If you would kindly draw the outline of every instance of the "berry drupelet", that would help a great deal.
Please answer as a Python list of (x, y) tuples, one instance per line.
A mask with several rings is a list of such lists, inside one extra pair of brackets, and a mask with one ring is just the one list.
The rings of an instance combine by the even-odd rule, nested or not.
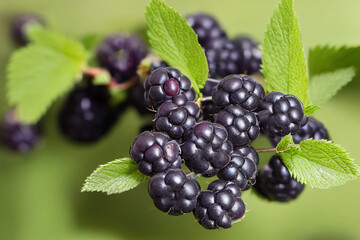
[(180, 168), (182, 161), (180, 155), (181, 150), (179, 145), (175, 140), (171, 140), (169, 136), (165, 134), (157, 132), (152, 132), (146, 131), (137, 136), (134, 141), (130, 149), (130, 156), (138, 165), (139, 171), (146, 175), (151, 176), (165, 171), (169, 169), (173, 169)]
[(238, 37), (237, 37), (233, 40), (232, 41), (236, 47), (236, 48), (242, 55), (242, 65), (243, 73), (246, 74), (250, 75), (259, 72), (261, 64), (262, 64), (261, 56), (261, 52), (259, 48), (259, 44), (254, 42), (251, 38), (244, 36), (240, 36)]
[(180, 169), (170, 169), (168, 170), (157, 174), (152, 177), (149, 182), (148, 187), (148, 191), (155, 205), (158, 209), (171, 215), (175, 215), (176, 216), (192, 212), (196, 206), (197, 198), (200, 192), (200, 185), (192, 174), (186, 175), (185, 172)]
[(191, 86), (191, 81), (185, 76), (180, 73), (180, 71), (175, 68), (168, 67), (164, 68), (160, 67), (152, 71), (145, 81), (144, 85), (145, 89), (145, 98), (149, 107), (156, 109), (165, 101), (171, 99), (171, 98), (180, 94), (184, 94), (187, 98), (188, 101), (193, 101), (195, 98), (195, 92)]
[(228, 139), (228, 135), (226, 129), (221, 125), (205, 121), (203, 121), (196, 124), (186, 132), (183, 139), (183, 143), (181, 147), (182, 151), (182, 156), (188, 168), (193, 172), (201, 174), (205, 177), (211, 177), (217, 174), (218, 170), (226, 166), (230, 161), (230, 155), (233, 149), (231, 142)]
[(210, 183), (207, 190), (201, 192), (198, 198), (197, 202), (196, 207), (193, 212), (195, 217), (202, 226), (207, 229), (230, 228), (235, 221), (240, 221), (244, 217), (245, 213), (245, 205), (243, 201), (240, 197), (241, 191), (234, 183), (221, 180), (216, 180)]

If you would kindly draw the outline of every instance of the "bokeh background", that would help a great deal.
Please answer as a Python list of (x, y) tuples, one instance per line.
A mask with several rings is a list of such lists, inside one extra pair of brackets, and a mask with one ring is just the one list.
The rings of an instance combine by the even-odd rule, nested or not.
[[(343, 186), (327, 190), (318, 190), (307, 188), (297, 201), (287, 204), (270, 203), (258, 198), (250, 190), (244, 193), (243, 198), (247, 204), (247, 215), (244, 221), (236, 224), (229, 230), (208, 231), (201, 228), (195, 221), (192, 215), (177, 217), (168, 216), (155, 209), (146, 191), (146, 183), (127, 193), (109, 196), (99, 193), (79, 193), (83, 180), (99, 165), (119, 157), (128, 156), (128, 149), (139, 128), (145, 121), (132, 109), (127, 110), (111, 133), (98, 143), (91, 145), (78, 145), (65, 140), (57, 128), (57, 113), (61, 100), (51, 110), (44, 118), (44, 139), (37, 149), (26, 155), (19, 155), (9, 151), (0, 146), (0, 239), (6, 240), (47, 239), (95, 240), (136, 239), (325, 239), (340, 239), (345, 240), (360, 239), (360, 181), (351, 182)], [(145, 27), (144, 10), (149, 1), (141, 0), (66, 0), (62, 1), (48, 0), (0, 0), (0, 115), (7, 107), (4, 90), (6, 64), (11, 53), (16, 47), (9, 35), (9, 22), (14, 15), (24, 12), (35, 12), (44, 17), (50, 27), (74, 37), (79, 37), (91, 33), (105, 35), (119, 31), (144, 32)], [(304, 45), (307, 53), (309, 48), (319, 44), (342, 45), (360, 45), (360, 0), (301, 0), (294, 3), (302, 29)], [(168, 4), (174, 7), (184, 14), (200, 11), (211, 13), (216, 16), (231, 36), (241, 33), (249, 34), (261, 42), (268, 22), (279, 0), (203, 0), (199, 1), (187, 0), (178, 1), (168, 0)], [(351, 152), (353, 157), (360, 163), (360, 151), (358, 138), (360, 131), (359, 83), (351, 83), (314, 116), (320, 120), (327, 126), (333, 140)], [(264, 161), (270, 156), (265, 154), (260, 156)], [(261, 139), (259, 145), (268, 143)]]

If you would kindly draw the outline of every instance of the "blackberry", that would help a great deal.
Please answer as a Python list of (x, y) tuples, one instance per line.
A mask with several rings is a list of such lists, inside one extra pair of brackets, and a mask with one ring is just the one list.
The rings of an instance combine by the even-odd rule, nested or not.
[(234, 183), (221, 180), (216, 180), (208, 185), (208, 190), (202, 191), (199, 196), (197, 202), (196, 207), (193, 212), (195, 217), (202, 226), (207, 229), (230, 228), (233, 222), (241, 220), (245, 214), (245, 205), (243, 201), (240, 197), (241, 191)]
[(257, 167), (259, 159), (255, 149), (250, 146), (246, 146), (241, 148), (235, 149), (231, 155), (231, 160), (229, 164), (225, 167), (219, 170), (217, 175), (220, 179), (233, 182), (243, 191), (248, 189), (255, 183), (257, 171)]
[[(320, 122), (311, 117), (308, 117), (308, 120), (306, 124), (302, 127), (300, 129), (297, 134), (293, 135), (293, 140), (295, 144), (299, 144), (302, 141), (309, 139), (321, 140), (322, 139), (328, 140), (329, 136), (327, 130), (324, 125)], [(275, 146), (281, 141), (282, 137), (278, 136), (274, 136), (276, 137), (271, 137), (270, 139), (273, 145)]]
[(219, 169), (223, 168), (229, 163), (232, 150), (232, 145), (228, 139), (228, 134), (225, 128), (221, 125), (209, 122), (203, 121), (196, 124), (186, 132), (183, 139), (183, 143), (181, 147), (182, 151), (182, 156), (188, 168), (193, 172), (202, 174), (205, 177), (211, 177), (216, 175)]
[(40, 129), (39, 124), (30, 124), (32, 125), (22, 123), (18, 120), (14, 111), (8, 111), (5, 115), (2, 122), (0, 126), (0, 132), (1, 140), (5, 146), (13, 150), (18, 152), (23, 153), (27, 152), (33, 149), (38, 143), (40, 139)]
[(206, 81), (204, 86), (200, 91), (203, 95), (204, 96), (211, 96), (212, 90), (218, 85), (220, 81), (216, 79), (214, 79), (208, 78)]
[(225, 32), (221, 27), (215, 18), (209, 15), (205, 14), (191, 14), (186, 17), (188, 23), (190, 27), (192, 27), (198, 37), (198, 40), (201, 46), (206, 47), (207, 43), (212, 40), (220, 38), (226, 38), (226, 34)]
[(146, 131), (137, 136), (134, 141), (130, 149), (130, 155), (133, 160), (138, 164), (139, 171), (146, 175), (152, 176), (158, 173), (163, 172), (169, 169), (180, 168), (182, 161), (180, 155), (181, 151), (180, 147), (176, 141), (170, 139), (168, 135), (162, 133), (156, 132), (152, 132)]
[(237, 37), (232, 41), (238, 50), (242, 55), (242, 65), (243, 73), (246, 74), (250, 75), (259, 72), (261, 64), (262, 64), (261, 56), (261, 52), (259, 48), (259, 44), (254, 42), (251, 38), (244, 36), (240, 36), (238, 37)]
[(60, 111), (59, 118), (59, 125), (63, 134), (73, 141), (87, 143), (94, 142), (98, 140), (102, 137), (109, 131), (116, 121), (117, 117), (116, 113), (109, 104), (109, 94), (106, 86), (90, 86), (88, 85), (84, 87), (78, 87), (71, 92)]
[(181, 94), (173, 97), (172, 99), (164, 102), (159, 106), (155, 115), (154, 123), (154, 127), (156, 131), (164, 132), (168, 134), (171, 138), (180, 142), (183, 136), (185, 131), (189, 129), (196, 123), (200, 116), (200, 108), (196, 103), (192, 101), (188, 101), (185, 95)]
[(284, 136), (290, 134), (296, 134), (302, 126), (306, 125), (307, 119), (304, 113), (304, 109), (302, 104), (300, 100), (296, 97), (292, 95), (286, 95), (280, 92), (276, 91), (269, 93), (261, 103), (260, 108), (261, 111), (258, 116), (262, 132), (269, 136)]
[(11, 29), (14, 41), (21, 46), (23, 46), (27, 44), (29, 40), (27, 36), (26, 35), (26, 27), (32, 24), (36, 24), (45, 25), (43, 19), (36, 15), (30, 14), (25, 14), (19, 16), (13, 21)]
[(147, 78), (144, 84), (145, 90), (145, 98), (149, 106), (151, 106), (156, 109), (165, 101), (170, 99), (175, 96), (179, 94), (184, 94), (187, 98), (187, 100), (192, 101), (195, 99), (195, 92), (191, 86), (191, 81), (185, 76), (180, 73), (176, 68), (167, 67), (165, 68), (158, 68), (151, 72), (151, 73)]
[(200, 192), (200, 186), (198, 182), (192, 174), (186, 175), (185, 172), (180, 169), (170, 169), (164, 172), (158, 173), (151, 178), (148, 185), (148, 191), (155, 205), (158, 209), (171, 215), (175, 215), (176, 216), (192, 212), (196, 205), (197, 198)]
[(260, 135), (260, 130), (259, 123), (256, 116), (253, 112), (248, 111), (239, 106), (233, 105), (229, 105), (214, 116), (214, 121), (224, 126), (228, 133), (228, 137), (231, 142), (235, 148), (247, 145), (256, 139)]
[(208, 61), (209, 73), (210, 77), (215, 78), (222, 78), (229, 75), (234, 74), (238, 74), (243, 73), (243, 69), (241, 68), (242, 60), (242, 56), (240, 52), (238, 52), (234, 44), (229, 40), (225, 38), (215, 39), (208, 42), (205, 49), (205, 53)]
[(141, 38), (136, 35), (130, 35), (122, 33), (118, 34), (112, 35), (106, 38), (100, 45), (97, 52), (97, 56), (101, 66), (107, 69), (110, 73), (115, 79), (118, 83), (126, 82), (136, 74), (137, 68), (142, 59), (146, 56), (147, 49), (144, 43)]
[(223, 108), (231, 104), (238, 105), (247, 110), (252, 111), (256, 110), (261, 102), (264, 98), (265, 92), (262, 86), (252, 78), (248, 76), (231, 75), (226, 77), (220, 81), (220, 83), (213, 89), (212, 94), (214, 104), (219, 108)]
[(287, 202), (291, 200), (296, 199), (303, 190), (304, 189), (304, 185), (292, 178), (288, 170), (281, 161), (280, 157), (277, 155), (273, 155), (270, 160), (268, 164), (264, 166), (258, 174), (254, 187), (258, 194), (263, 197), (271, 201)]

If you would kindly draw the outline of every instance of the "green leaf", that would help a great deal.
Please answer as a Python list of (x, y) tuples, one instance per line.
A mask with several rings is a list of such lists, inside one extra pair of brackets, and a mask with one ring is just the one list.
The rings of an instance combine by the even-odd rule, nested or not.
[(322, 106), (332, 98), (338, 91), (352, 80), (356, 73), (355, 68), (351, 67), (347, 68), (341, 69), (331, 72), (323, 73), (318, 75), (314, 75), (310, 80), (309, 89), (309, 93), (312, 103)]
[(147, 179), (147, 176), (143, 175), (138, 169), (137, 165), (132, 159), (128, 158), (121, 158), (100, 166), (86, 179), (81, 191), (84, 192), (104, 192), (108, 194), (122, 193), (129, 190), (134, 188)]
[(329, 141), (323, 140), (315, 140), (311, 139), (303, 141), (298, 145), (294, 143), (290, 134), (281, 140), (277, 147), (277, 152), (288, 169), (292, 176), (293, 176), (299, 181), (303, 183), (308, 184), (312, 187), (326, 189), (332, 187), (341, 185), (351, 180), (357, 179), (360, 175), (360, 168), (343, 148)]
[(264, 43), (262, 47), (262, 59), (263, 63), (262, 68), (262, 72), (265, 78), (265, 88), (267, 92), (278, 91), (288, 94), (296, 95), (303, 103), (305, 108), (311, 103), (307, 91), (308, 85), (308, 81), (306, 65), (299, 24), (297, 17), (295, 14), (293, 6), (293, 0), (282, 0), (278, 8), (275, 10), (270, 23), (265, 34)]
[(355, 67), (357, 71), (355, 78), (358, 82), (360, 79), (360, 60), (359, 62), (360, 54), (360, 46), (342, 46), (338, 47), (334, 46), (317, 46), (311, 49), (310, 48), (308, 59), (309, 73), (310, 77), (324, 73), (331, 72), (340, 69), (351, 67)]
[(90, 34), (86, 35), (80, 39), (81, 42), (87, 50), (92, 50), (97, 47), (97, 46), (101, 41), (101, 37), (99, 35), (93, 34)]
[(37, 27), (28, 32), (32, 42), (29, 45), (14, 52), (7, 67), (7, 97), (10, 104), (16, 106), (18, 114), (20, 120), (29, 123), (33, 123), (37, 122), (50, 106), (53, 101), (66, 92), (74, 85), (80, 75), (80, 72), (85, 65), (88, 55), (82, 44), (74, 40), (65, 37), (57, 33)]
[(320, 107), (316, 105), (308, 105), (304, 110), (305, 115), (308, 116), (312, 114), (317, 110), (321, 108)]
[(145, 14), (148, 27), (148, 31), (149, 41), (156, 54), (171, 66), (179, 69), (181, 73), (188, 77), (192, 81), (192, 86), (199, 95), (201, 95), (199, 89), (203, 88), (208, 75), (208, 67), (206, 57), (201, 47), (198, 42), (197, 36), (191, 27), (187, 24), (186, 19), (179, 14), (176, 10), (166, 5), (166, 3), (161, 0), (152, 0), (147, 8), (146, 14)]

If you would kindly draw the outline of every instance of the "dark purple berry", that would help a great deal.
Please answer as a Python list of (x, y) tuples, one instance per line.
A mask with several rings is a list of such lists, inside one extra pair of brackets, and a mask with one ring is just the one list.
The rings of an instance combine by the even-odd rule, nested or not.
[(203, 95), (204, 96), (211, 96), (212, 92), (213, 89), (217, 86), (220, 81), (220, 80), (208, 78), (206, 81), (204, 86), (200, 91)]
[(266, 165), (260, 170), (256, 179), (256, 184), (253, 186), (259, 195), (271, 201), (286, 202), (297, 198), (304, 188), (304, 185), (292, 178), (288, 170), (284, 165), (278, 155), (273, 155), (268, 164)]
[(245, 214), (245, 205), (243, 201), (240, 197), (242, 191), (234, 183), (221, 180), (216, 180), (208, 185), (208, 190), (202, 191), (199, 196), (197, 202), (196, 207), (193, 212), (195, 217), (202, 226), (207, 229), (230, 228), (233, 222), (241, 220)]
[(141, 38), (136, 35), (130, 35), (122, 33), (118, 34), (112, 35), (105, 39), (101, 44), (98, 49), (97, 54), (98, 59), (102, 67), (106, 68), (108, 70), (118, 83), (126, 82), (136, 74), (137, 68), (141, 61), (146, 55), (147, 49), (144, 43)]
[(231, 75), (226, 77), (220, 81), (220, 83), (213, 89), (212, 94), (214, 104), (219, 108), (223, 108), (231, 104), (238, 105), (247, 110), (252, 111), (258, 108), (259, 104), (264, 98), (265, 92), (262, 86), (252, 78), (248, 76)]
[(188, 168), (193, 172), (202, 174), (205, 177), (211, 177), (216, 175), (219, 169), (223, 168), (229, 163), (232, 150), (232, 145), (228, 138), (228, 134), (225, 128), (221, 125), (209, 122), (203, 121), (196, 124), (186, 132), (183, 139), (183, 143), (181, 147), (182, 151), (182, 156)]
[(214, 39), (223, 38), (227, 37), (225, 32), (221, 27), (215, 18), (209, 15), (205, 14), (191, 14), (186, 17), (188, 23), (190, 27), (192, 27), (198, 37), (198, 40), (201, 46), (205, 47), (209, 41), (213, 40)]
[(79, 142), (95, 142), (105, 135), (111, 128), (117, 120), (117, 114), (112, 108), (109, 103), (109, 94), (106, 86), (87, 86), (85, 87), (78, 87), (70, 93), (60, 112), (59, 119), (59, 125), (62, 133), (70, 139)]
[(234, 44), (229, 40), (225, 38), (220, 39), (215, 39), (208, 42), (205, 49), (205, 53), (207, 58), (209, 70), (209, 74), (211, 78), (222, 78), (229, 75), (235, 74), (239, 74), (243, 73), (243, 69), (241, 68), (242, 60), (242, 55), (237, 50)]
[(258, 155), (254, 148), (250, 146), (246, 146), (241, 148), (235, 149), (231, 155), (231, 160), (229, 164), (225, 167), (219, 170), (217, 175), (220, 179), (233, 182), (243, 191), (248, 189), (255, 183), (257, 171), (257, 165), (259, 161)]
[(182, 160), (181, 161), (180, 152), (181, 152), (180, 147), (176, 141), (170, 139), (168, 135), (162, 133), (156, 132), (151, 132), (147, 131), (142, 133), (136, 137), (130, 149), (130, 155), (133, 160), (138, 164), (139, 171), (146, 175), (152, 176), (156, 174), (156, 173), (160, 173), (170, 169), (180, 168)]
[(248, 111), (239, 106), (233, 105), (229, 105), (214, 116), (214, 121), (224, 126), (228, 133), (228, 138), (232, 143), (235, 149), (236, 148), (247, 145), (256, 139), (260, 135), (260, 130), (259, 123), (256, 116), (253, 112)]
[(192, 212), (196, 205), (197, 198), (200, 192), (200, 185), (192, 174), (186, 175), (185, 172), (180, 169), (170, 169), (164, 172), (158, 173), (151, 178), (148, 185), (148, 191), (155, 205), (158, 209), (171, 215), (175, 215), (176, 216)]
[(215, 79), (211, 79), (209, 77), (206, 81), (204, 88), (200, 90), (203, 95), (204, 97), (206, 97), (201, 99), (201, 107), (203, 115), (203, 120), (212, 121), (213, 121), (213, 117), (217, 112), (218, 114), (219, 110), (214, 104), (211, 98), (206, 98), (208, 96), (211, 96), (212, 91), (217, 85), (220, 81)]
[(0, 135), (2, 143), (9, 148), (13, 150), (18, 152), (23, 153), (27, 152), (33, 149), (38, 143), (40, 139), (40, 129), (38, 124), (30, 124), (32, 125), (22, 123), (18, 120), (14, 111), (8, 111), (5, 115), (2, 122), (0, 126)]
[(178, 70), (174, 68), (167, 67), (165, 68), (158, 68), (152, 71), (150, 75), (147, 78), (144, 84), (145, 90), (145, 98), (149, 106), (151, 106), (155, 109), (161, 105), (164, 101), (169, 100), (174, 96), (180, 94), (184, 94), (187, 98), (188, 101), (193, 101), (195, 98), (195, 92), (191, 86), (191, 82), (186, 76), (182, 75)]
[(261, 130), (268, 136), (284, 136), (290, 134), (295, 134), (299, 131), (301, 127), (305, 125), (307, 121), (304, 111), (303, 105), (300, 100), (296, 97), (292, 95), (286, 95), (283, 93), (274, 91), (274, 92), (269, 93), (261, 103), (260, 108), (259, 118)]
[(250, 38), (245, 36), (240, 36), (238, 37), (237, 37), (232, 41), (238, 50), (242, 55), (242, 65), (243, 73), (246, 74), (250, 75), (259, 72), (261, 64), (262, 64), (261, 55), (261, 51), (259, 48), (259, 44), (255, 42)]
[[(327, 130), (324, 125), (320, 122), (311, 117), (308, 117), (308, 120), (306, 124), (302, 127), (300, 129), (297, 134), (293, 135), (293, 140), (295, 144), (299, 144), (302, 141), (309, 139), (319, 140), (323, 139), (328, 140), (329, 136)], [(274, 137), (270, 137), (271, 143), (275, 146), (281, 141), (282, 137), (280, 136), (276, 136)]]
[(173, 97), (172, 99), (164, 102), (159, 106), (155, 115), (154, 123), (154, 127), (156, 131), (164, 132), (168, 134), (171, 138), (180, 142), (185, 132), (189, 129), (196, 123), (200, 116), (200, 108), (195, 102), (191, 101), (187, 101), (186, 96), (181, 94)]
[(45, 24), (43, 20), (43, 19), (36, 15), (30, 14), (19, 15), (13, 22), (12, 25), (12, 29), (11, 29), (14, 40), (21, 46), (23, 46), (27, 44), (29, 40), (27, 36), (26, 35), (26, 29), (29, 25), (34, 24), (46, 25)]

